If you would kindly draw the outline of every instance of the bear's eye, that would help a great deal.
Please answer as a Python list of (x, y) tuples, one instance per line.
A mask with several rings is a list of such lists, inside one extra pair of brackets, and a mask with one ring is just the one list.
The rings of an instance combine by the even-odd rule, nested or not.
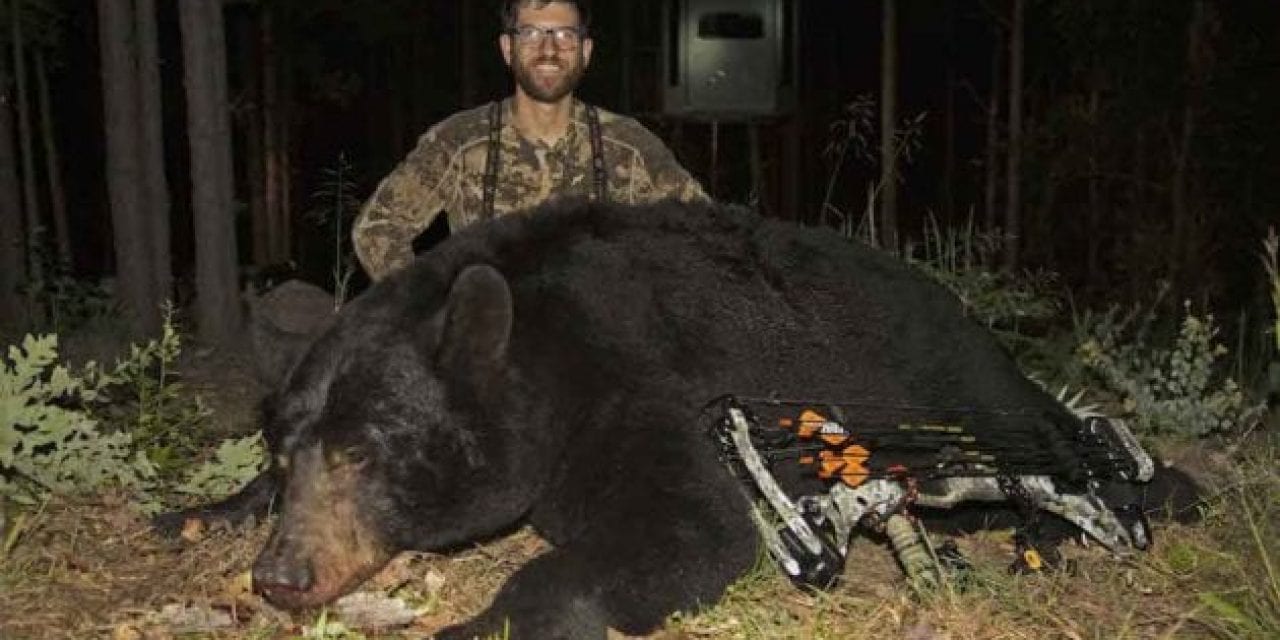
[(357, 446), (349, 446), (347, 447), (335, 447), (326, 449), (326, 462), (330, 467), (359, 466), (364, 464), (368, 459), (367, 451)]

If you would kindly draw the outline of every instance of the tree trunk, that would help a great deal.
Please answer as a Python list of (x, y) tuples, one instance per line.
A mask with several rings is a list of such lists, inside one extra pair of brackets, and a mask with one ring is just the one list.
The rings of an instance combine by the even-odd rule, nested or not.
[(1101, 263), (1101, 246), (1104, 235), (1101, 230), (1103, 201), (1102, 194), (1099, 132), (1101, 125), (1100, 119), (1101, 91), (1097, 70), (1090, 82), (1092, 82), (1089, 101), (1089, 121), (1090, 125), (1089, 146), (1089, 166), (1088, 195), (1089, 209), (1087, 217), (1088, 222), (1085, 230), (1086, 254), (1086, 283), (1097, 283), (1102, 276)]
[(461, 76), (460, 83), (460, 99), (462, 108), (469, 108), (475, 104), (477, 90), (476, 74), (477, 76), (476, 56), (474, 2), (461, 2), (459, 8), (460, 16), (460, 35), (459, 39)]
[(265, 197), (267, 252), (267, 264), (276, 264), (284, 261), (287, 257), (284, 238), (285, 230), (282, 197), (284, 174), (281, 150), (280, 101), (280, 76), (279, 51), (276, 46), (275, 17), (272, 7), (264, 7), (261, 38), (263, 67), (262, 102), (263, 132), (263, 156), (265, 160)]
[(99, 31), (107, 159), (107, 177), (116, 263), (117, 293), (131, 330), (140, 335), (154, 335), (160, 328), (159, 295), (154, 289), (150, 227), (147, 223), (140, 185), (144, 183), (138, 150), (142, 145), (138, 105), (138, 78), (135, 50), (134, 17), (131, 4), (117, 0), (98, 0)]
[(44, 230), (40, 217), (36, 183), (33, 134), (30, 119), (30, 102), (27, 91), (24, 36), (22, 26), (22, 0), (13, 0), (10, 5), (11, 29), (11, 40), (16, 87), (19, 145), (21, 153), (21, 176), (23, 207), (25, 214), (28, 250), (28, 272), (32, 281), (37, 282), (43, 278), (44, 235), (40, 232)]
[(1173, 225), (1169, 263), (1171, 273), (1179, 274), (1183, 268), (1191, 265), (1196, 252), (1192, 240), (1195, 212), (1190, 200), (1192, 153), (1204, 90), (1212, 59), (1208, 30), (1212, 19), (1204, 0), (1196, 0), (1188, 21), (1186, 63), (1186, 91), (1180, 130), (1173, 154), (1173, 174), (1170, 194)]
[(139, 186), (143, 191), (145, 223), (152, 250), (151, 266), (152, 288), (162, 301), (172, 296), (172, 270), (170, 248), (170, 197), (165, 169), (161, 83), (159, 71), (158, 35), (155, 0), (134, 0), (137, 39), (138, 97), (141, 144), (138, 150), (143, 181)]
[(277, 135), (280, 173), (278, 186), (279, 192), (279, 224), (280, 231), (279, 240), (279, 262), (288, 262), (292, 260), (292, 154), (292, 123), (294, 103), (291, 98), (293, 89), (292, 79), (288, 72), (290, 68), (286, 51), (284, 61), (278, 70), (285, 74), (280, 77), (279, 105), (279, 116), (276, 122), (278, 129)]
[(881, 88), (881, 173), (879, 182), (880, 196), (880, 241), (883, 248), (892, 252), (898, 249), (897, 195), (898, 157), (896, 129), (897, 109), (897, 0), (883, 0)]
[(46, 173), (49, 190), (49, 200), (58, 257), (61, 264), (68, 269), (73, 267), (73, 259), (67, 210), (65, 190), (63, 185), (59, 151), (57, 146), (51, 109), (51, 98), (47, 75), (47, 65), (43, 49), (37, 48), (35, 52), (35, 67), (37, 83), (38, 101), (41, 123), (41, 134)]
[(1005, 227), (1007, 241), (1004, 266), (1007, 271), (1012, 271), (1018, 266), (1021, 225), (1021, 184), (1022, 128), (1023, 106), (1022, 101), (1024, 56), (1025, 0), (1014, 0), (1012, 26), (1009, 43), (1010, 53), (1008, 164)]
[(619, 105), (623, 113), (629, 114), (634, 113), (633, 100), (633, 76), (635, 49), (635, 35), (632, 27), (635, 23), (635, 9), (632, 0), (616, 0), (618, 12), (618, 24), (626, 26), (621, 30), (619, 46), (620, 72), (620, 88)]
[[(12, 108), (14, 97), (11, 88), (7, 57), (0, 54), (0, 300), (15, 300), (17, 290), (26, 278), (22, 209), (17, 162), (17, 143), (13, 136), (14, 113)], [(20, 304), (5, 303), (0, 305), (0, 329), (13, 329), (22, 324), (24, 317)]]
[(985, 175), (984, 198), (985, 196), (984, 229), (993, 232), (998, 226), (999, 215), (997, 209), (999, 202), (998, 198), (1000, 167), (1000, 137), (999, 128), (1002, 97), (1003, 45), (994, 46), (991, 64), (991, 83), (986, 114)]
[(254, 19), (244, 21), (243, 26), (239, 31), (242, 50), (246, 52), (243, 59), (244, 91), (250, 107), (244, 111), (244, 136), (246, 143), (245, 151), (250, 211), (250, 230), (252, 262), (258, 269), (270, 265), (269, 226), (269, 215), (267, 207), (266, 162), (263, 91), (264, 74), (263, 69), (262, 24), (269, 9), (259, 5)]
[(234, 191), (231, 155), (231, 132), (228, 98), (222, 2), (218, 0), (185, 0), (178, 5), (183, 45), (183, 61), (188, 113), (188, 136), (190, 144), (194, 228), (196, 240), (196, 313), (200, 338), (207, 344), (227, 344), (236, 337), (241, 327), (237, 283), (237, 258), (233, 203)]

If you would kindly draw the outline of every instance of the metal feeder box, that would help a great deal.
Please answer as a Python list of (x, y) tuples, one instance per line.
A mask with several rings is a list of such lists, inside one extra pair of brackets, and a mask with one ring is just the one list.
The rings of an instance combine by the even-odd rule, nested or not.
[(744, 120), (784, 115), (796, 104), (798, 0), (668, 0), (664, 5), (663, 61), (665, 66), (663, 104), (666, 115), (696, 119), (719, 120)]

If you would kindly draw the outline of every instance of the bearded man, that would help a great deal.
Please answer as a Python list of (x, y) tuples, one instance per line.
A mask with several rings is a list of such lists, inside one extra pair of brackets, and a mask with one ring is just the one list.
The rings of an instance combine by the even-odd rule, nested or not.
[(584, 3), (574, 0), (507, 0), (503, 5), (499, 47), (515, 81), (514, 94), (504, 99), (453, 115), (427, 131), (410, 154), (382, 182), (362, 210), (352, 230), (355, 252), (368, 275), (376, 281), (407, 264), (413, 256), (412, 241), (444, 211), (451, 231), (490, 217), (526, 211), (554, 198), (577, 197), (636, 204), (672, 198), (688, 201), (707, 199), (704, 191), (656, 136), (632, 118), (614, 114), (575, 99), (574, 92), (589, 66), (595, 41), (589, 35), (589, 15)]

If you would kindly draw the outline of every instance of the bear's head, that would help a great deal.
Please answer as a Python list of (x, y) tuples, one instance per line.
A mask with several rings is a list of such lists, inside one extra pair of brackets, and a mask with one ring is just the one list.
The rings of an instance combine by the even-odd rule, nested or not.
[(406, 319), (404, 303), (386, 295), (353, 303), (338, 322), (312, 345), (264, 408), (265, 427), (280, 483), (279, 521), (252, 569), (255, 586), (273, 603), (290, 609), (318, 605), (347, 593), (379, 569), (396, 551), (444, 549), (507, 528), (529, 509), (537, 482), (513, 476), (528, 472), (518, 455), (528, 431), (526, 415), (514, 415), (507, 400), (520, 382), (507, 361), (514, 310), (509, 286), (498, 270), (485, 266), (470, 266), (460, 272), (434, 306)]

